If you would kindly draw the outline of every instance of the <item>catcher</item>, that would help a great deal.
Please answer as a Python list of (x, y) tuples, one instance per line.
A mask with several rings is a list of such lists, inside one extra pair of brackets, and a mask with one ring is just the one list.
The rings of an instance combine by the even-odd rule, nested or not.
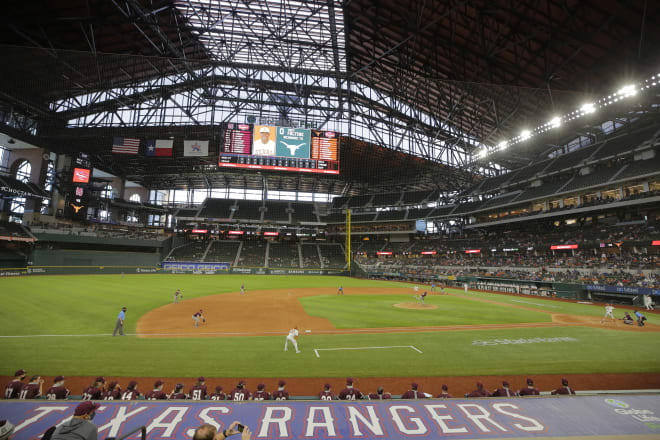
[(200, 320), (204, 323), (206, 322), (205, 318), (204, 318), (202, 309), (198, 310), (200, 311), (192, 315), (192, 318), (194, 322), (194, 327), (197, 328), (199, 324)]

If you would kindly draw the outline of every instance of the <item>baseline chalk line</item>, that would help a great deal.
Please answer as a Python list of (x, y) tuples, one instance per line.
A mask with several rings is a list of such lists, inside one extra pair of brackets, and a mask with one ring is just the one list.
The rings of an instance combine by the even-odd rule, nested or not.
[(421, 354), (424, 353), (413, 345), (403, 345), (401, 346), (378, 346), (356, 347), (348, 347), (326, 348), (318, 348), (314, 349), (315, 354), (317, 358), (320, 358), (320, 351), (330, 351), (353, 350), (361, 350), (382, 349), (405, 348), (409, 348)]

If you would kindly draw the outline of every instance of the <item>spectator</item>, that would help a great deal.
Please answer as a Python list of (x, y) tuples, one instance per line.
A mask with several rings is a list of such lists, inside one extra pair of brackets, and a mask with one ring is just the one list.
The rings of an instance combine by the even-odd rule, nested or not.
[(339, 397), (340, 400), (360, 400), (363, 396), (359, 389), (353, 387), (354, 382), (353, 378), (349, 377), (346, 381), (346, 387), (340, 392)]
[(108, 388), (104, 394), (103, 399), (106, 400), (120, 400), (121, 398), (121, 388), (118, 382), (117, 381), (113, 381), (109, 384)]
[(210, 400), (218, 401), (219, 400), (226, 400), (226, 395), (223, 391), (222, 392), (223, 388), (221, 385), (217, 385), (215, 389), (215, 393), (211, 394), (209, 397)]
[(534, 382), (532, 378), (527, 378), (526, 381), (527, 387), (522, 389), (518, 391), (518, 395), (521, 396), (540, 395), (540, 391), (534, 386)]
[(22, 381), (26, 376), (26, 371), (22, 369), (15, 372), (14, 379), (7, 384), (5, 390), (5, 399), (18, 399), (21, 391), (23, 387)]
[(273, 400), (289, 400), (289, 392), (285, 390), (286, 383), (283, 379), (278, 382), (278, 390), (274, 392), (273, 392), (272, 396)]
[(384, 392), (384, 388), (382, 386), (377, 388), (377, 392), (375, 393), (370, 393), (368, 396), (370, 400), (388, 400), (392, 398), (391, 393), (387, 392)]
[[(234, 421), (229, 427), (229, 428), (221, 432), (217, 432), (217, 428), (213, 425), (209, 424), (204, 424), (196, 429), (193, 436), (193, 440), (224, 440), (228, 437), (235, 434), (241, 434), (241, 440), (250, 440), (251, 436), (251, 432), (248, 426), (240, 425), (238, 421)], [(243, 430), (241, 433), (238, 429), (243, 426)]]
[(0, 440), (10, 440), (11, 438), (11, 434), (13, 433), (14, 427), (8, 420), (0, 420)]
[(253, 394), (252, 399), (253, 400), (271, 400), (271, 394), (266, 391), (265, 390), (265, 384), (263, 383), (259, 383), (257, 387), (257, 391)]
[(511, 397), (517, 395), (509, 390), (509, 383), (506, 381), (502, 381), (502, 388), (498, 388), (493, 392), (492, 397)]
[(91, 422), (95, 416), (95, 412), (101, 405), (89, 401), (85, 401), (77, 405), (72, 418), (57, 427), (52, 435), (51, 440), (69, 440), (74, 439), (93, 440), (97, 440), (98, 434), (98, 427)]
[(150, 391), (145, 394), (145, 400), (166, 400), (167, 396), (165, 392), (162, 391), (164, 383), (162, 380), (157, 380), (154, 384), (154, 389)]
[(479, 380), (476, 384), (477, 389), (473, 391), (466, 395), (466, 397), (470, 398), (479, 397), (490, 397), (492, 396), (490, 392), (484, 388), (483, 383)]
[(324, 386), (324, 390), (318, 393), (318, 396), (320, 400), (335, 400), (336, 398), (335, 394), (331, 391), (331, 385), (327, 382)]
[(203, 400), (207, 399), (207, 388), (205, 384), (205, 377), (201, 376), (197, 378), (196, 384), (190, 389), (189, 394), (191, 400)]
[(575, 391), (568, 386), (568, 381), (565, 377), (561, 379), (562, 386), (559, 388), (551, 392), (552, 395), (576, 395)]
[(83, 391), (81, 399), (84, 400), (101, 400), (103, 395), (103, 387), (105, 383), (105, 378), (102, 376), (98, 376), (92, 384)]
[(403, 399), (422, 399), (426, 398), (426, 394), (418, 390), (418, 384), (414, 382), (411, 385), (411, 389), (405, 392), (401, 397)]
[(441, 392), (437, 397), (437, 398), (444, 399), (453, 398), (453, 397), (448, 391), (448, 385), (444, 384), (443, 383)]
[(638, 326), (643, 326), (645, 325), (644, 321), (648, 320), (647, 319), (640, 311), (635, 311), (635, 315), (637, 319)]
[(61, 375), (54, 378), (54, 382), (52, 386), (47, 390), (46, 395), (47, 400), (56, 400), (67, 399), (70, 393), (69, 390), (64, 387), (64, 382), (65, 378)]
[(38, 375), (33, 375), (30, 379), (29, 383), (25, 384), (22, 389), (19, 398), (24, 400), (25, 399), (36, 399), (42, 396), (44, 380)]
[(141, 393), (137, 390), (138, 386), (137, 382), (135, 380), (131, 381), (130, 381), (127, 387), (125, 392), (121, 395), (121, 400), (137, 400)]
[(229, 400), (234, 400), (238, 401), (249, 400), (251, 397), (251, 392), (245, 388), (246, 383), (244, 379), (239, 382), (234, 390), (232, 390), (229, 396)]
[(183, 392), (184, 384), (182, 383), (177, 383), (174, 390), (172, 392), (169, 397), (170, 400), (183, 400), (188, 398), (188, 396)]

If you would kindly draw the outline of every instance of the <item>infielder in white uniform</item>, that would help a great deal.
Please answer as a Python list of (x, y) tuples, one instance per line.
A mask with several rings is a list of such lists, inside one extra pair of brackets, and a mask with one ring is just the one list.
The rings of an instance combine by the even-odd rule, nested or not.
[(298, 348), (297, 342), (296, 340), (299, 334), (299, 332), (297, 326), (290, 330), (286, 338), (286, 340), (284, 350), (286, 352), (288, 348), (288, 344), (290, 341), (293, 345), (296, 351), (296, 353), (300, 353), (300, 351)]
[(605, 319), (609, 317), (615, 324), (616, 322), (616, 321), (613, 315), (613, 312), (614, 308), (611, 304), (607, 303), (605, 307), (605, 314), (603, 318), (602, 317), (601, 322), (602, 324), (605, 320)]

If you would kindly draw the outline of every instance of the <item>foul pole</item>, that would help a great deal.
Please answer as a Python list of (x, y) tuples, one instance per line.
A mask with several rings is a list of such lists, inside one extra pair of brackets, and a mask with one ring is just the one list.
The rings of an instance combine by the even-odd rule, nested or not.
[(346, 208), (345, 229), (345, 256), (349, 273), (349, 277), (351, 274), (351, 210)]

